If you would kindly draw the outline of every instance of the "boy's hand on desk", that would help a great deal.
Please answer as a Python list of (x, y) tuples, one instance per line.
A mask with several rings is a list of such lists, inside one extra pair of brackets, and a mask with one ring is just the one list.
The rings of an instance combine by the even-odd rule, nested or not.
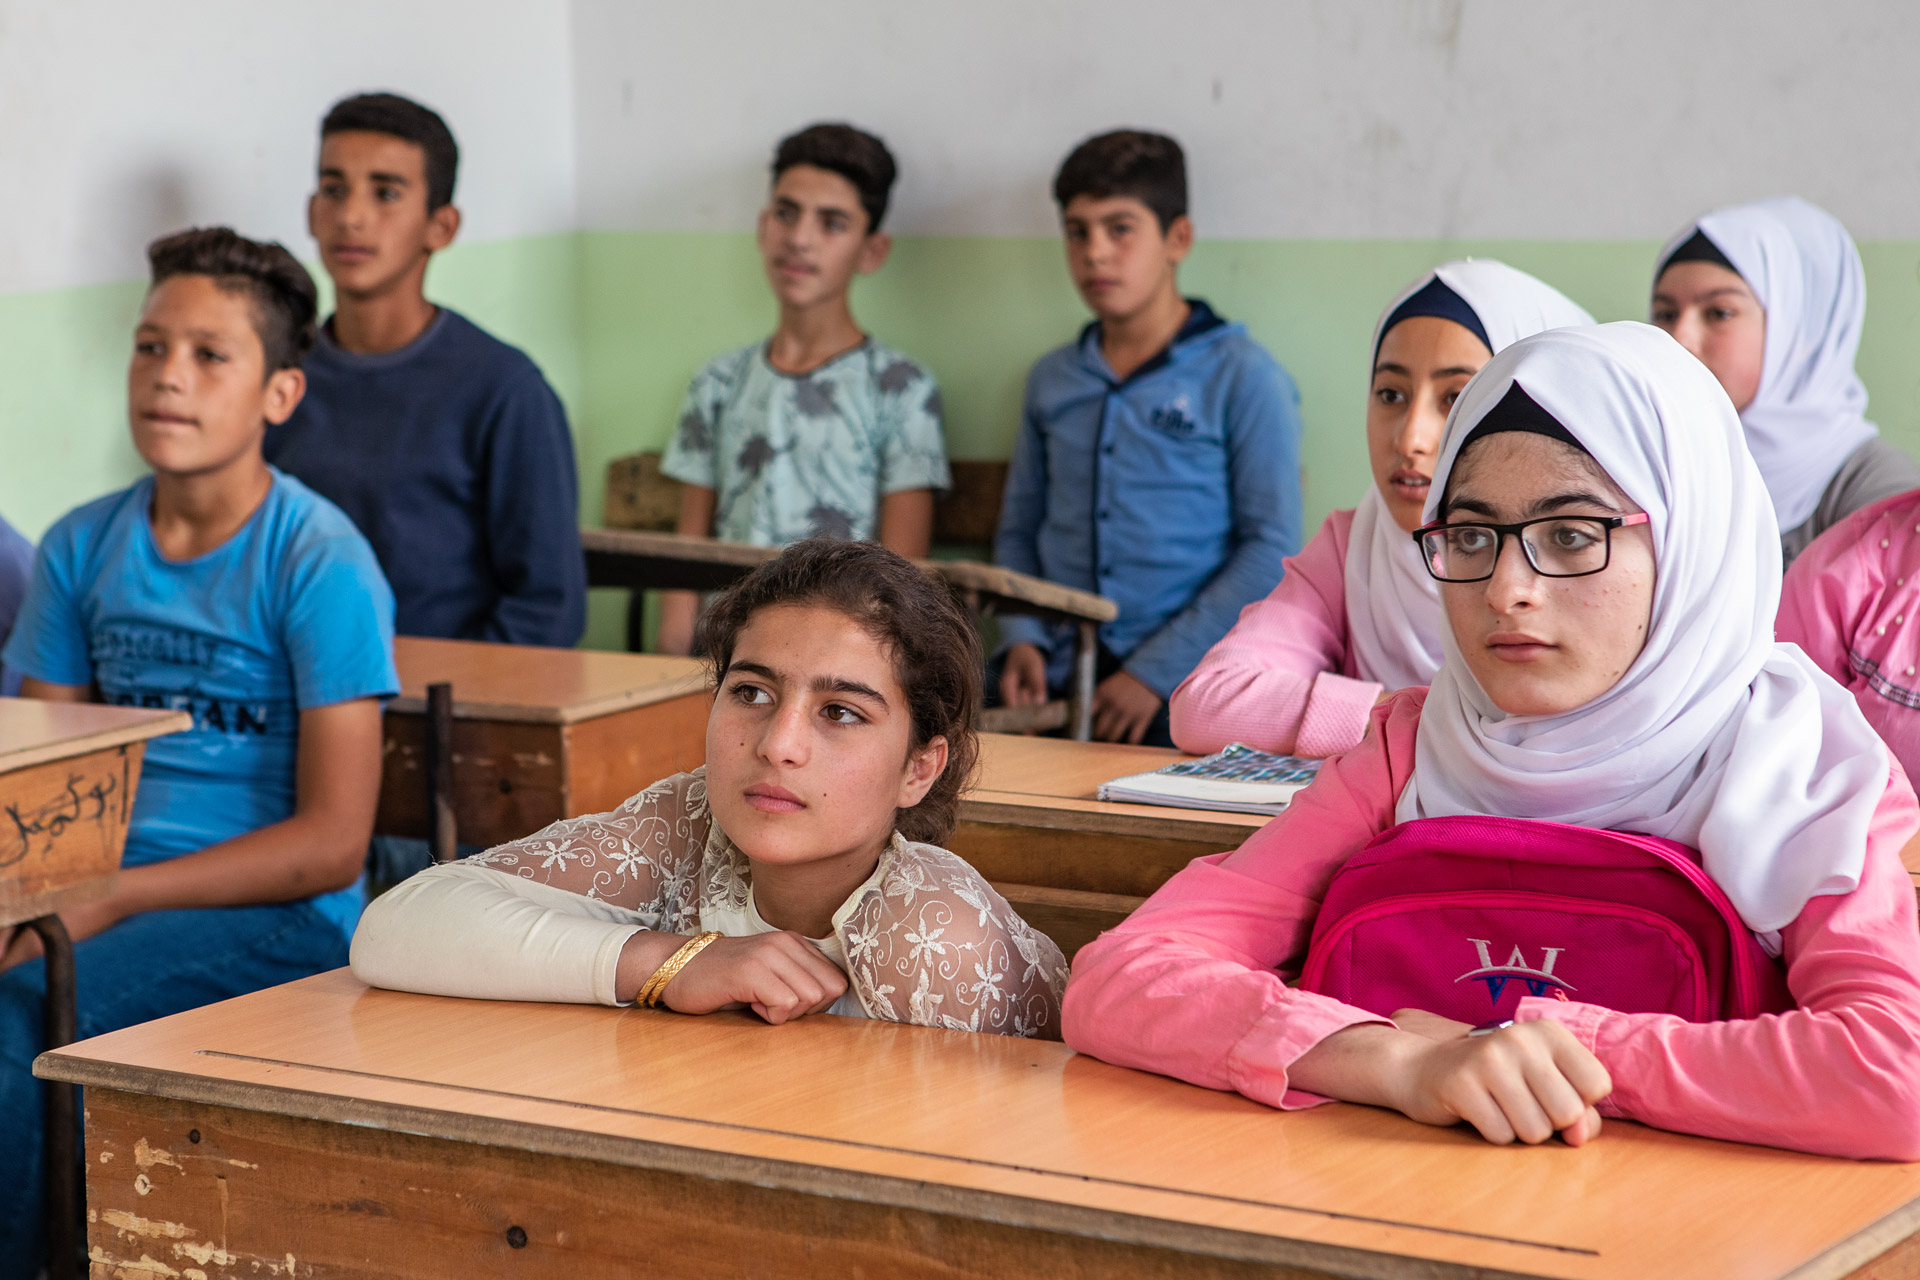
[(773, 1026), (828, 1009), (847, 989), (846, 976), (812, 944), (797, 933), (781, 932), (741, 938), (722, 937), (712, 942), (669, 982), (660, 1002), (679, 1013), (702, 1014), (725, 1008), (747, 1006)]
[(1156, 693), (1125, 671), (1117, 671), (1096, 686), (1093, 716), (1093, 737), (1102, 741), (1140, 743), (1164, 703)]
[(1007, 652), (1000, 681), (1000, 694), (1003, 705), (1010, 707), (1041, 706), (1047, 701), (1046, 657), (1036, 645), (1022, 643), (1013, 645)]
[[(1515, 1024), (1485, 1036), (1431, 1039), (1412, 1027), (1405, 1028), (1420, 1037), (1406, 1054), (1395, 1105), (1411, 1118), (1439, 1126), (1465, 1120), (1493, 1143), (1540, 1143), (1559, 1133), (1569, 1145), (1579, 1146), (1599, 1135), (1602, 1122), (1594, 1105), (1611, 1093), (1611, 1080), (1603, 1064), (1560, 1023), (1542, 1020)], [(1428, 1014), (1436, 1025), (1451, 1021)]]

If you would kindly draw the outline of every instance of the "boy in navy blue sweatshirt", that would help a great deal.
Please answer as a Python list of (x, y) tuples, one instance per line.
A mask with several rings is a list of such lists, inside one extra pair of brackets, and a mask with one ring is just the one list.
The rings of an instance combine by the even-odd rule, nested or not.
[(268, 433), (265, 457), (343, 508), (368, 539), (395, 593), (400, 634), (554, 646), (576, 645), (585, 627), (585, 574), (578, 532), (577, 472), (564, 408), (531, 359), (423, 295), (430, 255), (452, 243), (461, 222), (453, 198), (458, 156), (455, 141), (440, 115), (393, 94), (370, 94), (338, 102), (322, 122), (318, 185), (309, 202), (309, 227), (336, 288), (336, 307), (304, 365), (308, 391), (291, 418)]
[[(1120, 606), (1118, 618), (1102, 626), (1093, 726), (1097, 739), (1171, 746), (1166, 699), (1249, 603), (1271, 592), (1301, 540), (1298, 397), (1288, 373), (1236, 323), (1227, 323), (1202, 300), (1181, 297), (1176, 272), (1192, 245), (1183, 151), (1173, 139), (1123, 130), (1090, 139), (1066, 158), (1054, 183), (1073, 281), (1095, 317), (1075, 342), (1041, 358), (1028, 379), (1023, 423), (1011, 463), (994, 559), (1005, 566), (1109, 597)], [(1073, 654), (1069, 630), (1026, 617), (1004, 619), (999, 694), (1006, 705), (1033, 705), (1064, 694)]]

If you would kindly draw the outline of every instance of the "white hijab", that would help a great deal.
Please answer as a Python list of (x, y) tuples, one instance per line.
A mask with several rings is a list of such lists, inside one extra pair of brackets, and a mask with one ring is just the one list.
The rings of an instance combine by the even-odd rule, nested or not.
[(1662, 250), (1659, 269), (1698, 229), (1723, 253), (1757, 297), (1767, 316), (1762, 374), (1754, 399), (1740, 415), (1749, 447), (1774, 501), (1780, 532), (1792, 530), (1811, 517), (1824, 491), (1848, 456), (1879, 432), (1864, 415), (1869, 397), (1854, 368), (1866, 310), (1864, 275), (1858, 252), (1845, 229), (1832, 215), (1797, 197), (1779, 197), (1717, 210), (1692, 223)]
[(1782, 574), (1773, 509), (1730, 402), (1710, 371), (1658, 328), (1626, 322), (1544, 333), (1519, 342), (1487, 364), (1455, 405), (1425, 516), (1433, 521), (1461, 443), (1516, 382), (1583, 444), (1607, 475), (1649, 515), (1658, 575), (1644, 649), (1615, 687), (1578, 709), (1556, 715), (1507, 715), (1493, 705), (1465, 665), (1450, 628), (1442, 628), (1446, 653), (1418, 727), (1415, 770), (1398, 804), (1398, 819), (1468, 814), (1508, 816), (1659, 835), (1693, 846), (1747, 923), (1770, 946), (1813, 896), (1848, 893), (1858, 884), (1870, 822), (1887, 783), (1888, 756), (1851, 697), (1794, 646), (1772, 641)]
[[(1444, 627), (1436, 584), (1423, 567), (1416, 544), (1396, 523), (1376, 485), (1370, 483), (1356, 510), (1344, 567), (1346, 610), (1350, 642), (1358, 675), (1392, 689), (1429, 684), (1442, 659), (1439, 634)], [(1495, 354), (1521, 338), (1550, 328), (1593, 323), (1587, 312), (1544, 282), (1498, 261), (1470, 259), (1446, 263), (1418, 279), (1383, 311), (1373, 334), (1368, 379), (1388, 322), (1405, 302), (1437, 278), (1474, 311)]]

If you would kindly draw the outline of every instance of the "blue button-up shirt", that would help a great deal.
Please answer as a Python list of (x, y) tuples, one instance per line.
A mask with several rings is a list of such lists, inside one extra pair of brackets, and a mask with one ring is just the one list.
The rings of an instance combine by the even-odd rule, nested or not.
[[(1165, 699), (1231, 626), (1242, 608), (1273, 590), (1301, 539), (1298, 394), (1288, 373), (1236, 323), (1223, 322), (1203, 301), (1191, 300), (1192, 315), (1166, 350), (1122, 380), (1101, 354), (1098, 323), (1036, 364), (1027, 383), (1023, 425), (1011, 462), (995, 553), (998, 564), (1109, 597), (1119, 605), (1119, 617), (1101, 628), (1101, 640), (1134, 676)], [(1002, 619), (1003, 644), (1032, 643), (1049, 653), (1049, 682), (1064, 686), (1071, 663), (1070, 629), (1029, 618)]]

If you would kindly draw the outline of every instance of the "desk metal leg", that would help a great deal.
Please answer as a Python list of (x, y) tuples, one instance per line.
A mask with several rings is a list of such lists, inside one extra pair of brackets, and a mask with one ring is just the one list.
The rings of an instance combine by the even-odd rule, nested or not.
[(426, 776), (430, 851), (434, 863), (452, 862), (457, 856), (457, 831), (453, 802), (453, 691), (450, 682), (428, 685), (424, 763)]
[[(50, 1280), (78, 1280), (81, 1274), (84, 1198), (84, 1175), (77, 1145), (79, 1136), (78, 1087), (45, 1080), (44, 1156)], [(41, 938), (45, 959), (46, 989), (43, 1017), (45, 1047), (49, 1050), (66, 1046), (77, 1038), (76, 978), (72, 942), (58, 915), (49, 915), (25, 922)]]
[(1095, 682), (1096, 661), (1098, 649), (1097, 626), (1090, 622), (1080, 622), (1078, 626), (1073, 678), (1070, 693), (1070, 730), (1073, 740), (1088, 741), (1091, 737)]

